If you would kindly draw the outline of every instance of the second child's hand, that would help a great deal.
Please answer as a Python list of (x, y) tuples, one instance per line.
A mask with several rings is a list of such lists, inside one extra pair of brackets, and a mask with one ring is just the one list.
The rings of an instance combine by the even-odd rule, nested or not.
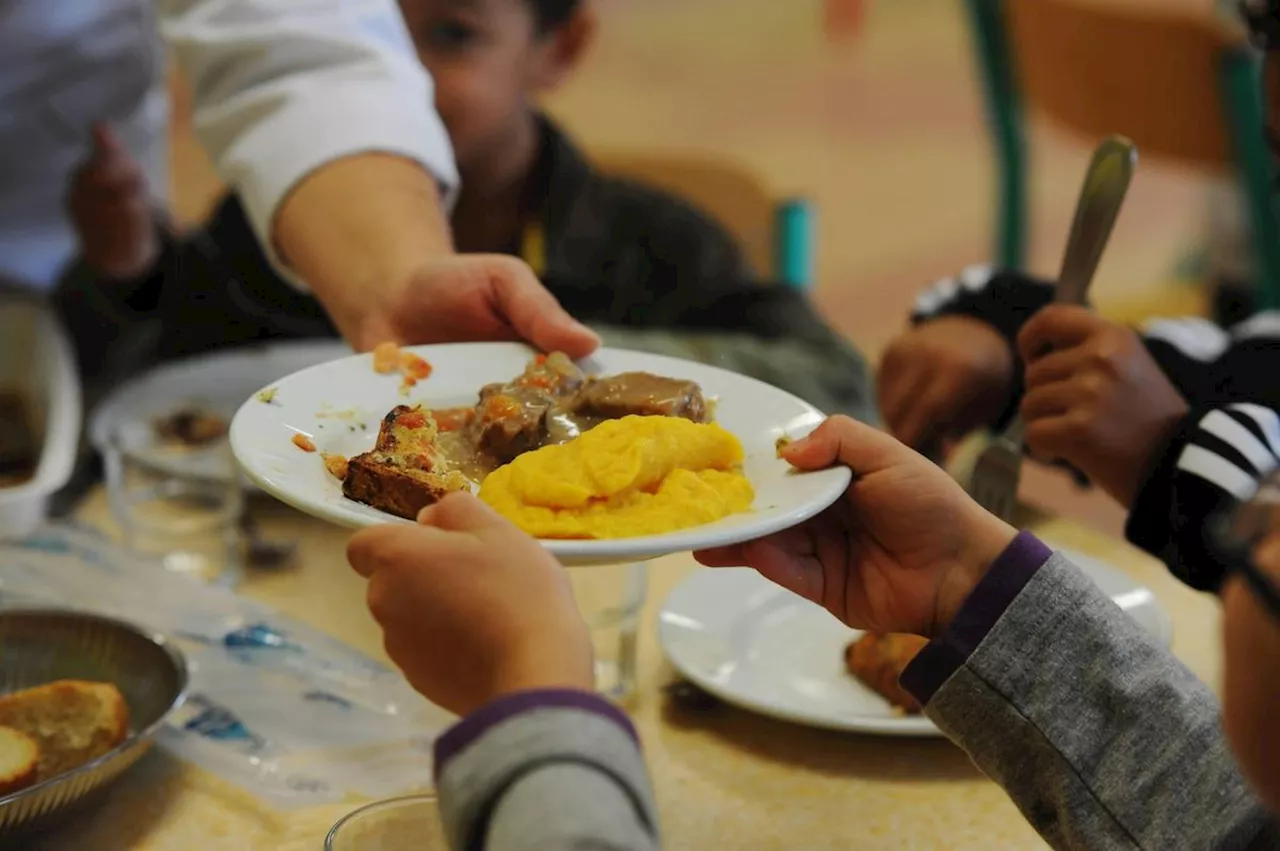
[(132, 279), (146, 273), (156, 261), (160, 251), (145, 173), (142, 168), (129, 154), (113, 131), (102, 123), (93, 128), (90, 155), (72, 176), (67, 203), (77, 233), (84, 262), (102, 277), (110, 279)]
[(829, 418), (810, 437), (787, 446), (784, 458), (799, 470), (817, 470), (841, 463), (852, 468), (854, 479), (843, 498), (817, 517), (791, 529), (752, 542), (695, 553), (705, 566), (750, 566), (775, 583), (819, 604), (851, 627), (878, 632), (903, 632), (933, 637), (945, 629), (988, 568), (1016, 536), (1015, 530), (979, 507), (942, 469), (886, 434), (846, 417)]

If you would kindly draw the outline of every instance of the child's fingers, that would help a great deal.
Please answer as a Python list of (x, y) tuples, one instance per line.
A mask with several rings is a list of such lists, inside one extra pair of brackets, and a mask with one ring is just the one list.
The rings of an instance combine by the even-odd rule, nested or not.
[(1076, 403), (1077, 389), (1073, 382), (1060, 381), (1037, 387), (1027, 392), (1022, 401), (1020, 408), (1020, 413), (1024, 421), (1028, 424), (1048, 418), (1060, 417), (1070, 412)]
[(1052, 351), (1026, 364), (1024, 383), (1028, 389), (1070, 379), (1079, 373), (1084, 365), (1085, 356), (1078, 348)]
[(1048, 350), (1067, 348), (1079, 344), (1101, 327), (1107, 325), (1106, 321), (1085, 307), (1055, 304), (1041, 309), (1025, 324), (1018, 336), (1017, 343), (1020, 354), (1024, 361), (1031, 362)]
[(931, 377), (928, 369), (918, 370), (908, 368), (896, 370), (892, 376), (886, 375), (880, 385), (880, 402), (882, 414), (890, 432), (901, 439), (905, 440), (902, 430), (913, 409), (913, 403), (930, 383)]
[(1026, 424), (1025, 437), (1027, 445), (1036, 457), (1049, 461), (1064, 460), (1072, 463), (1075, 448), (1081, 439), (1081, 429), (1069, 416), (1052, 416)]
[(359, 531), (350, 540), (347, 547), (348, 561), (357, 573), (367, 578), (380, 571), (399, 569), (406, 565), (420, 566), (456, 551), (457, 545), (466, 539), (461, 536), (429, 526), (413, 526), (398, 524), (384, 524)]
[(741, 567), (747, 564), (744, 552), (744, 545), (738, 544), (698, 551), (693, 554), (696, 561), (703, 566), (712, 568), (719, 567)]
[(946, 420), (946, 415), (950, 413), (952, 387), (943, 383), (934, 383), (926, 389), (924, 393), (913, 400), (909, 409), (901, 421), (899, 430), (894, 434), (905, 444), (917, 449), (935, 444), (940, 440), (942, 433), (949, 424)]
[(460, 492), (449, 494), (435, 504), (424, 508), (418, 515), (418, 523), (447, 531), (477, 533), (486, 530), (515, 530), (515, 527), (502, 517), (492, 508), (471, 493)]

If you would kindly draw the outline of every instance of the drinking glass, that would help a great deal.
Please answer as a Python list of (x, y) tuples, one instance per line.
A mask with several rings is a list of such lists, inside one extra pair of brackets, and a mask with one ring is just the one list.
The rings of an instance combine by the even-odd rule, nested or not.
[(167, 569), (219, 584), (233, 584), (239, 579), (242, 563), (242, 541), (238, 524), (243, 508), (243, 493), (230, 445), (225, 437), (198, 447), (175, 448), (153, 438), (149, 424), (126, 424), (112, 433), (104, 456), (110, 508), (121, 530), (126, 547), (158, 558)]
[(647, 592), (648, 575), (646, 563), (624, 564), (567, 568), (576, 603), (590, 629), (595, 655), (596, 690), (614, 700), (623, 700), (631, 696), (636, 686), (638, 627)]
[(430, 795), (416, 795), (380, 801), (355, 810), (335, 823), (325, 839), (324, 851), (442, 851), (446, 846), (435, 798)]

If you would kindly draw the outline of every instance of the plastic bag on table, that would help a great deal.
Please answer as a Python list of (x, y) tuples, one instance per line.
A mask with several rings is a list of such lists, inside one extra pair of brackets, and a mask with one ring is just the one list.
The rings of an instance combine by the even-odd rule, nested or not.
[(449, 717), (411, 690), (400, 674), (325, 634), (257, 602), (162, 569), (159, 563), (118, 547), (93, 531), (52, 524), (24, 541), (0, 543), (0, 606), (56, 605), (120, 618), (171, 636), (186, 655), (191, 671), (189, 698), (158, 737), (162, 747), (280, 807), (311, 806), (355, 794), (382, 797), (425, 788), (431, 783), (431, 744)]

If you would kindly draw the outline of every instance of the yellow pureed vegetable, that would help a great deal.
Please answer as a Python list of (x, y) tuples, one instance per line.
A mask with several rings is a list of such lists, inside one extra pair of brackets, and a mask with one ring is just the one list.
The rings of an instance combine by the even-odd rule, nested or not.
[(569, 539), (608, 539), (660, 534), (709, 523), (750, 508), (754, 495), (751, 484), (739, 470), (744, 452), (737, 438), (717, 424), (702, 424), (679, 418), (630, 416), (605, 422), (567, 443), (545, 447), (521, 456), (490, 474), (482, 483), (479, 497), (530, 535), (540, 538)]

